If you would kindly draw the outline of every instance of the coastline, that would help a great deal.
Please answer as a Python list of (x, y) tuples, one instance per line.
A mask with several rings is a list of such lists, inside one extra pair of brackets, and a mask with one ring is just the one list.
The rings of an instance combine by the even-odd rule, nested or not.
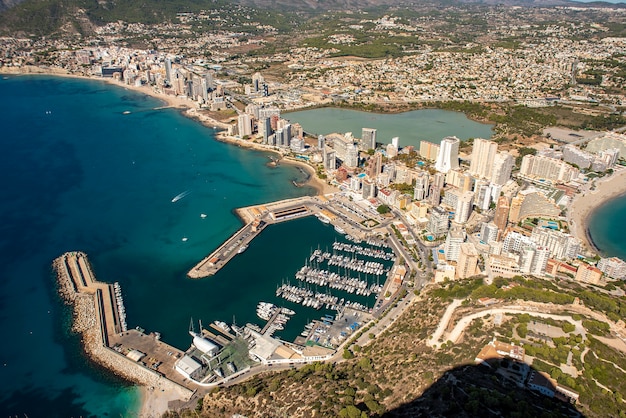
[[(44, 68), (33, 66), (18, 67), (0, 67), (0, 75), (46, 75), (50, 76), (102, 81), (111, 85), (134, 91), (157, 99), (165, 103), (161, 108), (180, 108), (182, 115), (199, 122), (207, 128), (214, 128), (227, 129), (230, 125), (198, 112), (197, 103), (184, 97), (168, 95), (157, 91), (150, 86), (141, 86), (127, 85), (112, 78), (95, 77), (71, 73), (57, 68)], [(318, 177), (315, 169), (306, 163), (299, 161), (282, 159), (283, 155), (277, 151), (249, 140), (243, 140), (226, 135), (223, 131), (216, 134), (215, 139), (220, 141), (247, 148), (278, 154), (285, 163), (296, 165), (306, 170), (310, 175), (305, 184), (310, 186), (317, 190), (318, 195), (333, 193), (338, 190)]]
[(586, 248), (597, 253), (601, 253), (601, 250), (596, 246), (591, 237), (589, 231), (589, 219), (598, 208), (610, 201), (626, 195), (626, 169), (621, 169), (610, 176), (594, 181), (595, 186), (594, 190), (583, 190), (575, 196), (568, 211), (567, 218), (571, 234), (579, 238)]
[(279, 151), (253, 141), (254, 140), (244, 140), (228, 135), (223, 132), (221, 132), (216, 135), (216, 139), (220, 141), (241, 147), (272, 153), (278, 156), (276, 164), (287, 164), (299, 167), (306, 171), (309, 176), (304, 184), (312, 187), (317, 190), (317, 195), (322, 195), (335, 193), (339, 190), (318, 177), (315, 169), (310, 164), (285, 156)]

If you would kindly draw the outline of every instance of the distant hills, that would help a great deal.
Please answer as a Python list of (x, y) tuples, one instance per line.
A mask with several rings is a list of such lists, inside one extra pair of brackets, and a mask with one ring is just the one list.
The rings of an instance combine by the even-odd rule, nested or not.
[(492, 5), (538, 7), (572, 5), (584, 7), (601, 4), (605, 6), (626, 7), (623, 3), (618, 5), (600, 2), (590, 3), (580, 3), (568, 0), (0, 0), (0, 33), (7, 35), (48, 35), (60, 29), (82, 33), (88, 32), (91, 25), (98, 25), (121, 20), (127, 22), (153, 24), (172, 20), (178, 12), (196, 12), (202, 10), (217, 10), (226, 13), (242, 6), (249, 7), (252, 13), (256, 10), (273, 13), (285, 13), (312, 14), (330, 11), (352, 11), (368, 9), (382, 9), (390, 7), (415, 9), (467, 5)]

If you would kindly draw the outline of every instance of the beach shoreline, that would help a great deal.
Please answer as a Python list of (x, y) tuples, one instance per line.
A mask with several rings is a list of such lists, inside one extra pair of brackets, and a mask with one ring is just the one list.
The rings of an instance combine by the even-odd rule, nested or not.
[(571, 234), (579, 239), (588, 250), (601, 254), (601, 249), (599, 249), (593, 241), (589, 229), (589, 220), (595, 211), (609, 202), (626, 195), (626, 168), (615, 172), (610, 176), (594, 181), (595, 186), (593, 190), (582, 190), (574, 197), (567, 214), (567, 218)]
[[(182, 115), (198, 122), (208, 128), (214, 128), (227, 129), (230, 125), (198, 112), (200, 109), (197, 103), (185, 97), (168, 95), (158, 91), (150, 86), (141, 86), (127, 85), (112, 78), (96, 77), (71, 73), (61, 69), (36, 67), (35, 66), (18, 67), (0, 67), (0, 75), (44, 75), (97, 81), (101, 81), (111, 85), (137, 92), (158, 99), (165, 104), (158, 109), (169, 108), (175, 108), (180, 110)], [(283, 155), (279, 152), (266, 146), (250, 140), (243, 140), (230, 136), (223, 132), (219, 132), (215, 136), (216, 140), (238, 146), (277, 154), (284, 163), (296, 165), (306, 170), (310, 175), (305, 184), (314, 188), (319, 195), (337, 192), (337, 189), (318, 177), (315, 169), (305, 162), (283, 159)]]

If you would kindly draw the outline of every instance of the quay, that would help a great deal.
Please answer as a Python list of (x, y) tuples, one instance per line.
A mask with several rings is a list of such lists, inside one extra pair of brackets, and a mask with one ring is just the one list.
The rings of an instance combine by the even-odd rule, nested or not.
[(310, 197), (306, 196), (293, 199), (289, 199), (280, 201), (237, 209), (236, 213), (245, 225), (215, 250), (201, 261), (188, 272), (187, 276), (192, 279), (199, 279), (214, 275), (231, 260), (237, 255), (245, 251), (250, 243), (266, 226), (294, 219), (317, 214), (327, 210), (322, 207), (329, 201), (323, 196)]
[(52, 266), (56, 272), (60, 295), (66, 304), (72, 306), (73, 310), (72, 330), (80, 334), (85, 351), (91, 360), (111, 370), (120, 377), (146, 387), (150, 390), (166, 390), (175, 392), (181, 401), (188, 401), (196, 389), (179, 374), (175, 372), (174, 362), (185, 354), (181, 351), (161, 341), (158, 333), (147, 335), (140, 329), (127, 330), (121, 292), (119, 284), (113, 285), (97, 281), (88, 262), (86, 254), (81, 252), (68, 252), (55, 259)]

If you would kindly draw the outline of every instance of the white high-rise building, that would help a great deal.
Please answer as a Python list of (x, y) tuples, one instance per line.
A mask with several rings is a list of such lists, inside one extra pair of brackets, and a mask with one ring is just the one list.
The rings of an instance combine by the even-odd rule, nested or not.
[(598, 263), (596, 267), (608, 276), (617, 279), (624, 279), (626, 276), (626, 262), (616, 257), (609, 258), (602, 258)]
[(490, 185), (483, 180), (475, 181), (474, 187), (474, 191), (475, 195), (474, 204), (477, 207), (481, 210), (485, 211), (489, 209), (491, 202), (491, 189)]
[(497, 241), (498, 233), (498, 227), (492, 222), (487, 223), (483, 223), (481, 229), (481, 235), (480, 237), (482, 242), (487, 243), (491, 241)]
[(531, 155), (529, 154), (522, 159), (520, 170), (520, 175), (533, 178), (545, 179), (555, 182), (560, 182), (565, 183), (577, 177), (579, 173), (579, 170), (563, 161), (548, 157)]
[(469, 171), (474, 176), (482, 178), (491, 178), (498, 146), (496, 142), (480, 138), (476, 138), (473, 143), (473, 147), (471, 161)]
[(248, 136), (252, 134), (252, 121), (250, 115), (246, 113), (244, 113), (238, 116), (238, 132), (240, 136), (241, 137)]
[(465, 241), (466, 234), (463, 228), (455, 227), (450, 229), (447, 236), (444, 248), (445, 254), (445, 259), (448, 261), (458, 261), (460, 253), (460, 248), (461, 244)]
[(397, 148), (395, 149), (399, 149), (399, 137), (393, 137), (391, 143)]
[(446, 137), (441, 141), (439, 153), (435, 165), (436, 170), (442, 173), (446, 173), (452, 169), (456, 169), (460, 166), (458, 162), (459, 156), (459, 148), (460, 140), (456, 137)]
[(542, 276), (544, 275), (546, 270), (547, 264), (550, 254), (549, 250), (545, 247), (539, 246), (535, 248), (535, 253), (531, 267), (531, 273), (535, 275)]
[(511, 232), (504, 238), (503, 249), (504, 252), (513, 253), (519, 254), (522, 248), (526, 246), (534, 246), (533, 241), (528, 237), (524, 235), (517, 232)]
[(377, 130), (372, 128), (362, 128), (362, 145), (364, 149), (376, 149), (376, 136)]
[(580, 249), (580, 242), (577, 238), (562, 232), (546, 228), (534, 227), (530, 239), (539, 246), (546, 247), (549, 251), (551, 257), (558, 259), (572, 259), (576, 258)]
[(359, 152), (358, 148), (356, 144), (351, 144), (346, 147), (346, 153), (345, 157), (344, 164), (349, 167), (356, 167), (358, 166), (359, 158)]
[(322, 150), (325, 148), (325, 139), (324, 135), (318, 135), (318, 147), (321, 151)]
[(491, 182), (501, 186), (505, 184), (511, 177), (511, 173), (514, 166), (515, 161), (512, 155), (501, 152), (503, 153), (497, 153), (493, 162), (493, 169), (491, 175)]
[(424, 199), (428, 196), (429, 184), (429, 176), (427, 172), (419, 172), (415, 180), (416, 182), (414, 190), (414, 194), (413, 198), (419, 201)]
[(436, 206), (431, 209), (429, 222), (428, 229), (433, 236), (437, 237), (447, 233), (449, 226), (449, 215), (447, 211), (440, 206)]
[(470, 216), (472, 212), (472, 208), (474, 193), (470, 191), (468, 191), (459, 196), (455, 210), (455, 219), (454, 219), (456, 223), (464, 223), (468, 221)]

